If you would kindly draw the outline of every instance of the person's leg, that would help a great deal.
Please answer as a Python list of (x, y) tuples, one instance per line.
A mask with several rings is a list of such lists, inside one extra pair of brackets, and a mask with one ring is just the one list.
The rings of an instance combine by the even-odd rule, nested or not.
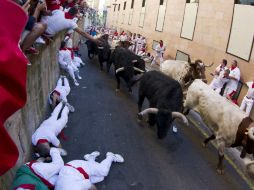
[(162, 55), (161, 53), (159, 57), (160, 61), (160, 64), (162, 64), (164, 60)]
[(57, 82), (57, 86), (62, 86), (62, 78), (60, 77)]
[(151, 64), (152, 65), (156, 64), (156, 61), (158, 57), (157, 53), (153, 60)]
[(37, 38), (42, 35), (45, 31), (47, 27), (48, 26), (44, 23), (36, 23), (32, 30), (26, 37), (21, 45), (22, 52), (23, 51), (24, 51), (31, 47)]
[(75, 85), (78, 86), (79, 86), (79, 84), (76, 79), (75, 76), (73, 68), (69, 65), (68, 66), (68, 71), (70, 75), (73, 80)]
[(63, 85), (65, 88), (67, 96), (70, 92), (70, 87), (68, 79), (65, 77), (64, 78), (64, 85)]
[(60, 118), (56, 121), (57, 123), (57, 125), (59, 129), (59, 131), (62, 131), (66, 125), (68, 121), (69, 108), (66, 106), (65, 106), (62, 111), (61, 114)]
[(87, 163), (90, 163), (91, 165), (91, 169), (89, 173), (90, 179), (92, 183), (97, 183), (103, 181), (104, 179), (108, 174), (110, 170), (110, 168), (112, 164), (112, 162), (124, 162), (124, 160), (122, 156), (117, 154), (114, 154), (110, 152), (108, 152), (105, 159), (100, 163), (98, 163), (92, 160)]

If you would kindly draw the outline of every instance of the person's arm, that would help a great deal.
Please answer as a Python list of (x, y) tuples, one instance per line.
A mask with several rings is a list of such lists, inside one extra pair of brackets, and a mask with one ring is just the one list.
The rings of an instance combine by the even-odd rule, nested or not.
[(39, 17), (40, 16), (40, 12), (42, 11), (46, 11), (46, 4), (44, 3), (40, 3), (40, 1), (37, 5), (35, 10), (33, 16), (36, 20), (37, 22)]
[(93, 41), (93, 42), (97, 43), (98, 41), (90, 35), (78, 27), (73, 30), (75, 31), (81, 35), (89, 40)]

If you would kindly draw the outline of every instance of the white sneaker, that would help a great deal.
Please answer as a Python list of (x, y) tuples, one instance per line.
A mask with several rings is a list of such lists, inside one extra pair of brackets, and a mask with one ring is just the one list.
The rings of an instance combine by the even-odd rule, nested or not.
[(173, 132), (175, 133), (179, 132), (178, 131), (177, 127), (173, 126)]
[(79, 83), (76, 81), (74, 81), (75, 86), (79, 86)]
[(95, 151), (90, 154), (88, 154), (84, 155), (84, 159), (88, 161), (90, 160), (94, 160), (101, 154), (99, 153), (101, 152)]
[(73, 113), (75, 110), (75, 108), (71, 105), (69, 103), (65, 103), (66, 106), (68, 107), (69, 111)]
[(37, 38), (35, 42), (41, 44), (46, 44), (45, 40), (41, 37), (41, 36)]
[(78, 79), (82, 79), (82, 77), (78, 75), (78, 77), (77, 75)]
[(124, 158), (119, 154), (115, 154), (111, 152), (108, 152), (106, 155), (107, 157), (110, 156), (112, 157), (114, 162), (123, 163), (124, 162)]

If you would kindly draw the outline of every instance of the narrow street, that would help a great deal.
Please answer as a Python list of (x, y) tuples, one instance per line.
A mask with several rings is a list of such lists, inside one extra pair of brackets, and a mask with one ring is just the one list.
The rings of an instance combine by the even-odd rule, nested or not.
[(76, 109), (74, 113), (69, 116), (68, 126), (64, 131), (67, 140), (63, 141), (63, 146), (68, 152), (65, 162), (75, 159), (83, 159), (84, 154), (97, 150), (101, 152), (101, 156), (97, 160), (103, 160), (107, 151), (122, 154), (125, 159), (125, 163), (121, 164), (114, 164), (107, 178), (101, 183), (97, 185), (98, 189), (115, 190), (204, 190), (246, 190), (250, 188), (247, 185), (229, 164), (225, 162), (225, 174), (221, 176), (216, 173), (217, 156), (217, 152), (211, 145), (204, 149), (201, 144), (204, 137), (196, 128), (192, 126), (178, 125), (178, 133), (174, 134), (171, 128), (167, 137), (163, 140), (158, 140), (156, 136), (156, 128), (149, 127), (144, 122), (142, 127), (138, 124), (136, 119), (137, 109), (137, 85), (133, 89), (133, 94), (129, 94), (124, 83), (122, 81), (121, 92), (115, 93), (116, 84), (112, 67), (109, 75), (104, 71), (100, 71), (97, 58), (90, 62), (86, 55), (86, 49), (83, 44), (82, 54), (86, 64), (84, 68), (80, 69), (83, 79), (79, 81), (81, 86), (77, 87), (72, 86), (71, 94), (69, 96), (69, 101)]

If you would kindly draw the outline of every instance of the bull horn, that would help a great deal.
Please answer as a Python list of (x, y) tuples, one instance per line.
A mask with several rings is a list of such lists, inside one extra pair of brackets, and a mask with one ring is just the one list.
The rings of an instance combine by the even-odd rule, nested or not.
[(104, 49), (104, 47), (100, 47), (99, 45), (98, 49)]
[(122, 68), (118, 68), (115, 72), (116, 72), (116, 74), (122, 71), (124, 71), (124, 67), (120, 67)]
[(132, 64), (133, 63), (139, 62), (136, 60), (132, 60)]
[(172, 116), (173, 118), (177, 118), (182, 119), (183, 122), (187, 125), (189, 125), (188, 118), (187, 120), (186, 116), (179, 112), (172, 112)]
[(147, 109), (146, 109), (139, 113), (139, 115), (143, 115), (141, 116), (148, 114), (157, 114), (159, 110), (157, 109), (159, 108), (149, 108)]
[(204, 67), (212, 67), (214, 63), (213, 61), (212, 64), (208, 65), (205, 65), (204, 63)]
[(248, 137), (252, 140), (254, 140), (254, 127), (251, 127), (248, 132)]
[(143, 73), (146, 72), (136, 67), (133, 67), (134, 70), (139, 72)]
[(243, 159), (244, 164), (247, 165), (254, 164), (254, 161), (247, 157)]

